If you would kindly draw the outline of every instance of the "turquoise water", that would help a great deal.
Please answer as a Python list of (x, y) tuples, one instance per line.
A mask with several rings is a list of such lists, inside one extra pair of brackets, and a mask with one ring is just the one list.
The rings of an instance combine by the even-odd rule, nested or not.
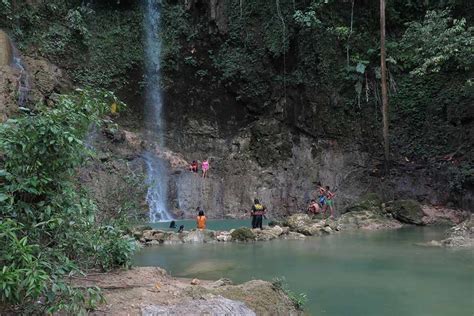
[(238, 283), (253, 279), (263, 279), (271, 281), (275, 277), (284, 276), (293, 292), (305, 292), (308, 297), (307, 309), (311, 315), (450, 315), (474, 315), (474, 260), (472, 251), (421, 247), (414, 244), (441, 238), (443, 230), (428, 228), (409, 228), (394, 231), (344, 233), (298, 241), (278, 240), (246, 244), (230, 243), (208, 244), (192, 244), (143, 248), (135, 257), (135, 264), (141, 266), (160, 266), (166, 269), (174, 276), (213, 279), (227, 277)]
[[(212, 230), (220, 231), (225, 230), (230, 230), (234, 228), (243, 227), (251, 227), (251, 219), (237, 220), (207, 220), (206, 227), (207, 229)], [(180, 225), (184, 225), (186, 230), (190, 230), (196, 228), (196, 220), (189, 219), (185, 220), (175, 220), (176, 224), (176, 229), (172, 230), (177, 230)], [(147, 224), (156, 229), (160, 229), (169, 230), (169, 226), (170, 222), (158, 222), (154, 223)], [(264, 219), (262, 224), (266, 225), (268, 222), (268, 220)]]

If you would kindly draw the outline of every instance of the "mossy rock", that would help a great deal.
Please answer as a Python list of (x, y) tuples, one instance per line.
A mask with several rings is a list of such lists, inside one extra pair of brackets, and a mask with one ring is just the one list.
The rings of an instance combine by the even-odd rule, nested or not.
[(143, 236), (143, 232), (147, 230), (153, 230), (153, 228), (151, 226), (147, 225), (137, 225), (139, 226), (135, 226), (130, 229), (127, 230), (126, 233), (133, 235), (135, 239), (139, 239)]
[(242, 228), (235, 229), (231, 234), (233, 240), (242, 241), (251, 241), (255, 240), (256, 236), (255, 235), (251, 229), (244, 227), (240, 227)]
[(360, 204), (366, 205), (368, 207), (380, 207), (383, 202), (382, 198), (376, 193), (372, 192), (369, 192), (362, 196)]
[(378, 194), (371, 192), (369, 192), (361, 197), (359, 201), (355, 204), (350, 206), (345, 209), (344, 213), (351, 212), (372, 211), (377, 213), (381, 212), (382, 199), (381, 198)]
[(393, 217), (400, 221), (404, 223), (419, 225), (424, 225), (423, 218), (425, 214), (422, 209), (420, 203), (414, 200), (409, 199), (407, 200), (397, 200), (387, 203), (387, 211), (392, 213)]

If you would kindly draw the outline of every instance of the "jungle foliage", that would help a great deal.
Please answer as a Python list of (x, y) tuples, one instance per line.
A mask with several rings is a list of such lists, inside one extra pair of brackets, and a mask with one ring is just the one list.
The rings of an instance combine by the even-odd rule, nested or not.
[(81, 86), (107, 87), (117, 90), (128, 84), (127, 72), (136, 67), (140, 67), (143, 61), (143, 47), (141, 43), (141, 22), (142, 14), (139, 4), (135, 5), (130, 9), (123, 9), (114, 1), (93, 2), (54, 0), (29, 4), (25, 1), (1, 0), (0, 5), (0, 28), (8, 30), (20, 50), (26, 54), (39, 55), (67, 70), (75, 83)]
[(129, 265), (135, 244), (125, 236), (120, 227), (111, 222), (102, 223), (96, 220), (96, 206), (78, 186), (75, 177), (76, 168), (90, 155), (83, 142), (91, 124), (100, 124), (102, 115), (108, 110), (111, 102), (117, 102), (113, 94), (100, 91), (79, 91), (73, 95), (62, 96), (53, 108), (40, 108), (0, 125), (0, 242), (0, 297), (3, 304), (7, 304), (11, 312), (26, 314), (51, 313), (59, 311), (74, 314), (82, 313), (102, 301), (102, 297), (98, 288), (75, 288), (70, 282), (69, 278), (79, 275), (85, 270), (95, 269), (106, 270)]
[[(165, 77), (171, 83), (194, 74), (193, 86), (203, 85), (201, 98), (209, 98), (209, 94), (230, 94), (253, 114), (272, 116), (277, 111), (272, 104), (284, 104), (284, 123), (312, 135), (360, 142), (371, 152), (381, 152), (380, 140), (381, 118), (379, 19), (379, 6), (370, 1), (318, 0), (307, 1), (289, 0), (265, 1), (226, 1), (226, 31), (216, 29), (206, 4), (197, 1), (200, 5), (186, 10), (183, 2), (163, 1), (165, 14), (163, 34), (172, 34), (164, 43), (166, 53), (163, 58)], [(467, 181), (472, 181), (472, 146), (468, 145), (472, 114), (469, 108), (474, 101), (473, 73), (474, 65), (473, 3), (459, 0), (435, 1), (394, 1), (387, 1), (387, 54), (391, 132), (391, 144), (394, 159), (436, 163), (452, 169), (462, 170), (463, 183), (453, 183), (452, 187), (461, 187)], [(444, 156), (454, 154), (459, 158), (447, 163), (442, 161)]]

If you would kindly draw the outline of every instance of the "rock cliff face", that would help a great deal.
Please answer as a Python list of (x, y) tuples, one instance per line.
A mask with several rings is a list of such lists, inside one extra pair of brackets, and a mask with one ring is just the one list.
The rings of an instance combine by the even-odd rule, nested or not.
[[(219, 127), (219, 116), (213, 121), (208, 119), (183, 121), (170, 119), (168, 138), (168, 145), (172, 150), (180, 153), (188, 161), (210, 158), (210, 177), (206, 179), (185, 170), (171, 171), (170, 182), (170, 196), (171, 206), (177, 214), (186, 217), (194, 216), (194, 211), (197, 206), (203, 207), (211, 217), (224, 217), (229, 213), (237, 217), (244, 216), (249, 209), (254, 198), (258, 198), (268, 207), (270, 216), (281, 216), (304, 210), (311, 198), (316, 198), (316, 183), (320, 181), (324, 185), (329, 185), (336, 193), (336, 208), (339, 213), (367, 192), (376, 192), (386, 200), (401, 199), (413, 199), (430, 204), (442, 204), (446, 202), (446, 196), (441, 195), (443, 184), (437, 181), (434, 175), (428, 171), (408, 163), (396, 166), (389, 177), (384, 178), (380, 176), (380, 161), (357, 143), (346, 143), (331, 139), (316, 138), (291, 130), (284, 123), (273, 118), (257, 120), (237, 129), (233, 135), (229, 130), (231, 123), (224, 127)], [(465, 208), (472, 203), (472, 197), (465, 196)]]
[(12, 46), (11, 42), (8, 36), (4, 31), (0, 30), (0, 66), (2, 66), (9, 65), (12, 61), (13, 57)]
[(4, 121), (17, 112), (20, 104), (25, 107), (33, 108), (38, 105), (42, 104), (46, 104), (50, 106), (54, 103), (55, 94), (62, 93), (72, 90), (72, 85), (67, 76), (60, 68), (43, 58), (23, 56), (17, 56), (20, 61), (13, 61), (13, 44), (7, 34), (0, 30), (0, 122)]
[(317, 143), (302, 135), (293, 135), (286, 131), (274, 135), (271, 130), (283, 129), (278, 121), (271, 120), (263, 122), (258, 122), (242, 130), (233, 137), (225, 139), (201, 139), (191, 144), (184, 141), (180, 144), (172, 141), (174, 149), (179, 151), (190, 161), (209, 157), (211, 166), (210, 177), (205, 179), (187, 171), (171, 174), (171, 196), (172, 206), (185, 211), (185, 216), (190, 216), (197, 206), (202, 206), (212, 217), (223, 217), (227, 214), (243, 215), (249, 209), (254, 198), (259, 198), (267, 207), (271, 216), (280, 216), (304, 209), (311, 198), (315, 198), (316, 182), (320, 181), (337, 189), (339, 206), (345, 206), (365, 192), (366, 187), (354, 185), (362, 181), (358, 178), (367, 166), (367, 155), (356, 146), (343, 146), (336, 143), (323, 142)]

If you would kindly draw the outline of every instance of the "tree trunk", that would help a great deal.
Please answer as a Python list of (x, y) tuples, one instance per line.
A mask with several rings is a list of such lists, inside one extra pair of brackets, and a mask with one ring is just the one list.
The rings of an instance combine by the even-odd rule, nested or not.
[(380, 31), (381, 39), (380, 37), (381, 57), (381, 80), (382, 102), (383, 130), (384, 150), (385, 164), (385, 168), (388, 169), (389, 163), (389, 133), (388, 126), (389, 128), (388, 111), (388, 103), (387, 86), (386, 63), (385, 40), (385, 0), (380, 0)]

